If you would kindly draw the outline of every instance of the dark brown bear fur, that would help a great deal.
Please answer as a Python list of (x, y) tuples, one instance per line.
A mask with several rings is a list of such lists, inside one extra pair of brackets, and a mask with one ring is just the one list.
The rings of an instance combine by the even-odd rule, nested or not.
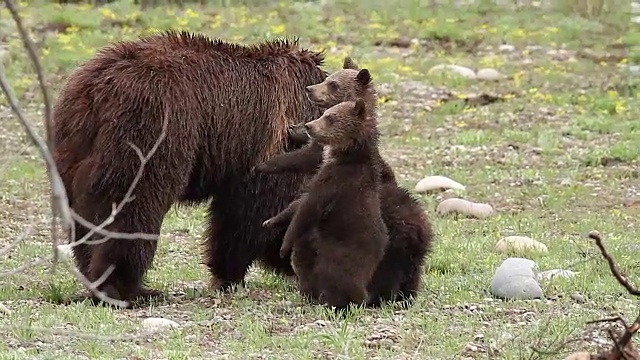
[[(101, 50), (95, 57), (77, 68), (70, 76), (55, 105), (55, 159), (74, 211), (93, 223), (101, 223), (112, 211), (112, 203), (119, 203), (136, 175), (141, 161), (128, 143), (135, 144), (146, 155), (161, 132), (164, 117), (168, 117), (166, 137), (148, 163), (132, 195), (135, 197), (106, 229), (111, 231), (159, 234), (164, 216), (174, 203), (195, 204), (210, 200), (205, 245), (205, 262), (212, 275), (211, 286), (215, 289), (224, 289), (242, 282), (249, 266), (256, 259), (279, 273), (293, 275), (289, 259), (280, 259), (279, 250), (284, 231), (268, 231), (261, 226), (262, 221), (283, 208), (294, 199), (305, 178), (303, 174), (282, 174), (275, 176), (251, 172), (253, 165), (281, 153), (288, 147), (290, 129), (297, 122), (319, 117), (323, 112), (307, 99), (305, 87), (323, 81), (328, 74), (321, 69), (323, 54), (301, 49), (295, 41), (280, 40), (245, 46), (210, 39), (202, 35), (169, 31), (128, 42), (121, 42)], [(79, 270), (93, 282), (113, 263), (116, 269), (99, 288), (115, 299), (130, 300), (140, 296), (154, 296), (160, 293), (143, 288), (143, 279), (154, 258), (157, 245), (155, 241), (114, 239), (98, 245), (80, 245), (73, 249)], [(89, 231), (76, 223), (76, 239), (83, 236)]]
[(381, 217), (379, 193), (380, 189), (380, 159), (376, 151), (378, 140), (375, 113), (368, 112), (362, 98), (354, 102), (343, 102), (327, 109), (321, 117), (305, 125), (313, 142), (323, 146), (323, 159), (321, 167), (305, 187), (305, 192), (280, 213), (264, 223), (267, 227), (288, 225), (282, 247), (290, 247), (293, 243), (292, 264), (299, 280), (301, 291), (306, 295), (330, 306), (342, 309), (352, 304), (364, 304), (368, 298), (367, 287), (384, 254), (388, 241), (387, 229)]
[[(370, 301), (368, 305), (379, 306), (382, 302), (406, 300), (410, 301), (416, 294), (420, 286), (424, 261), (430, 250), (434, 234), (429, 220), (419, 203), (406, 189), (398, 185), (390, 166), (381, 158), (383, 172), (381, 194), (382, 215), (389, 232), (390, 242), (384, 257), (369, 286)], [(328, 76), (324, 82), (307, 87), (309, 99), (324, 108), (332, 106), (340, 102), (361, 98), (365, 99), (368, 111), (375, 111), (377, 103), (377, 95), (369, 73), (366, 69), (359, 70), (357, 66), (350, 58), (346, 58), (342, 69)], [(268, 173), (299, 172), (310, 174), (316, 171), (322, 160), (322, 146), (311, 141), (310, 144), (295, 151), (279, 155), (257, 166), (255, 170)]]

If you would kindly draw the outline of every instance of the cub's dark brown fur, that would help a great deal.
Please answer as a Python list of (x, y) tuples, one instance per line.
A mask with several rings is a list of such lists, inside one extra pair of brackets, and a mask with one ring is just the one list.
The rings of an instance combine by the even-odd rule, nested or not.
[(263, 224), (268, 227), (289, 225), (281, 248), (290, 248), (293, 243), (292, 263), (298, 277), (301, 291), (312, 298), (340, 309), (352, 304), (364, 304), (368, 298), (367, 287), (384, 254), (388, 241), (387, 229), (381, 217), (379, 193), (380, 187), (380, 160), (375, 151), (378, 141), (375, 113), (367, 112), (365, 102), (360, 99), (355, 102), (342, 102), (326, 110), (321, 117), (306, 124), (313, 143), (324, 146), (324, 154), (321, 168), (305, 187), (306, 191), (281, 212)]
[[(369, 285), (370, 305), (377, 306), (383, 302), (397, 300), (409, 300), (416, 295), (421, 283), (422, 268), (426, 257), (429, 252), (434, 235), (430, 222), (419, 203), (405, 188), (398, 186), (391, 168), (380, 156), (382, 167), (382, 178), (381, 197), (382, 215), (389, 232), (390, 241), (382, 261)], [(314, 102), (322, 107), (330, 107), (342, 101), (354, 100), (358, 98), (364, 98), (368, 111), (375, 111), (377, 103), (377, 95), (369, 72), (365, 69), (359, 70), (357, 65), (349, 58), (345, 58), (343, 69), (330, 75), (321, 83), (307, 87), (308, 97)], [(255, 170), (269, 173), (300, 172), (311, 174), (316, 172), (322, 160), (322, 146), (311, 140), (310, 144), (295, 151), (279, 155), (257, 166)]]
[[(283, 208), (294, 199), (304, 181), (303, 174), (281, 174), (273, 176), (251, 172), (253, 165), (283, 152), (289, 145), (289, 132), (294, 123), (319, 117), (323, 112), (306, 97), (306, 86), (322, 82), (328, 74), (320, 68), (324, 55), (299, 48), (296, 41), (280, 40), (245, 46), (210, 39), (202, 35), (170, 31), (129, 42), (120, 42), (104, 49), (72, 73), (60, 94), (54, 111), (56, 140), (55, 159), (74, 211), (92, 223), (100, 223), (110, 214), (113, 203), (119, 203), (136, 175), (140, 162), (130, 143), (136, 145), (146, 154), (160, 135), (164, 117), (168, 117), (166, 137), (148, 163), (130, 201), (107, 229), (113, 231), (158, 234), (165, 214), (174, 203), (196, 204), (210, 200), (205, 247), (205, 262), (211, 273), (213, 287), (220, 290), (241, 282), (254, 259), (281, 273), (293, 275), (289, 259), (280, 259), (279, 250), (284, 231), (268, 231), (261, 226), (262, 221)], [(112, 297), (124, 300), (159, 294), (143, 287), (143, 278), (153, 260), (157, 245), (155, 241), (113, 239), (98, 245), (74, 247), (74, 254), (79, 270), (93, 282), (113, 263), (116, 269), (99, 288)], [(78, 239), (89, 231), (76, 223)]]

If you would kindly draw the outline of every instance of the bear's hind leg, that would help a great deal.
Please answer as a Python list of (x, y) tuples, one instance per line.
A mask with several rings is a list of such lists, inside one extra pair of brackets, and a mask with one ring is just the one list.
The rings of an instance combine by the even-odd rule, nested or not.
[[(88, 279), (93, 282), (99, 279), (113, 265), (113, 270), (103, 283), (99, 285), (98, 289), (103, 291), (111, 298), (128, 301), (147, 300), (164, 295), (160, 291), (147, 288), (143, 285), (144, 278), (154, 259), (157, 247), (157, 240), (141, 238), (133, 239), (124, 239), (112, 238), (103, 243), (93, 245)], [(146, 213), (147, 206), (135, 205), (137, 199), (127, 205), (108, 229), (112, 231), (131, 233), (142, 233), (152, 235), (159, 235), (162, 221), (162, 217), (152, 214)]]

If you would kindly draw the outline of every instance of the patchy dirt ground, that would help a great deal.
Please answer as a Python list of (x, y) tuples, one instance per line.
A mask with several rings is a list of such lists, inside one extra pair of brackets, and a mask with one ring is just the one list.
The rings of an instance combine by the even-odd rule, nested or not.
[[(255, 267), (248, 278), (247, 287), (226, 295), (206, 292), (208, 274), (201, 262), (200, 244), (204, 218), (204, 208), (174, 208), (165, 221), (155, 267), (149, 274), (150, 284), (172, 295), (167, 301), (138, 310), (119, 310), (80, 304), (56, 305), (54, 300), (76, 294), (81, 288), (61, 263), (52, 275), (47, 261), (10, 276), (0, 273), (0, 303), (9, 311), (0, 313), (0, 358), (128, 358), (333, 359), (344, 358), (397, 359), (483, 359), (560, 358), (579, 348), (593, 351), (611, 344), (605, 331), (611, 324), (585, 325), (590, 320), (618, 315), (631, 319), (637, 314), (637, 302), (615, 283), (593, 245), (582, 235), (595, 228), (600, 231), (623, 273), (631, 279), (640, 278), (638, 267), (640, 195), (640, 81), (626, 71), (630, 56), (626, 50), (634, 39), (621, 24), (627, 19), (612, 12), (590, 20), (552, 10), (483, 7), (421, 9), (418, 0), (377, 5), (358, 1), (330, 6), (312, 2), (226, 7), (162, 7), (141, 13), (130, 1), (119, 1), (98, 9), (85, 5), (22, 7), (22, 12), (38, 46), (54, 95), (73, 68), (109, 42), (168, 28), (185, 28), (236, 41), (251, 42), (270, 37), (295, 34), (308, 47), (327, 49), (327, 70), (337, 70), (346, 54), (371, 71), (379, 89), (383, 156), (391, 163), (401, 183), (411, 189), (426, 175), (445, 175), (466, 185), (466, 199), (492, 204), (497, 213), (484, 221), (440, 216), (434, 210), (440, 195), (418, 195), (432, 219), (438, 238), (424, 274), (424, 286), (414, 306), (406, 310), (391, 306), (376, 310), (357, 310), (345, 320), (334, 318), (328, 310), (305, 303), (290, 282)], [(30, 223), (34, 228), (20, 245), (1, 259), (0, 270), (4, 272), (51, 254), (47, 189), (44, 165), (2, 98), (0, 105), (0, 247), (11, 243)], [(496, 240), (507, 235), (527, 235), (548, 245), (547, 254), (525, 254), (543, 270), (558, 268), (576, 271), (576, 277), (542, 282), (545, 299), (526, 301), (500, 301), (487, 291), (495, 268), (508, 256), (491, 252)], [(36, 80), (5, 7), (0, 10), (0, 49), (6, 71), (32, 123), (40, 125), (42, 108)], [(507, 77), (494, 82), (428, 73), (434, 65), (452, 63), (474, 70), (492, 67)], [(156, 334), (145, 333), (139, 324), (147, 317), (164, 317), (179, 323), (181, 328)], [(479, 106), (463, 99), (485, 94), (502, 100)], [(551, 350), (570, 339), (554, 356), (535, 353), (530, 347)], [(63, 331), (83, 332), (94, 337), (80, 338)]]

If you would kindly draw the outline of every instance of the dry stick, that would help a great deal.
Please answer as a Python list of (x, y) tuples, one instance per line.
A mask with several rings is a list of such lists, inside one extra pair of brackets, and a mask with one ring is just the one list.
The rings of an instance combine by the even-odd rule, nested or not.
[[(72, 219), (72, 212), (69, 207), (67, 194), (49, 147), (36, 133), (35, 129), (27, 122), (25, 117), (18, 105), (18, 101), (5, 75), (3, 64), (0, 61), (0, 87), (5, 94), (11, 108), (20, 122), (25, 128), (31, 140), (36, 146), (46, 162), (51, 184), (53, 220), (52, 230), (54, 258), (54, 267), (58, 258), (55, 223), (57, 209), (61, 211), (62, 224), (71, 234), (71, 239), (75, 238), (75, 231)], [(5, 0), (5, 4), (10, 11), (15, 21), (23, 41), (36, 70), (46, 105), (45, 113), (47, 120), (48, 140), (52, 140), (52, 133), (49, 129), (53, 126), (51, 108), (41, 65), (36, 55), (33, 44), (25, 31), (16, 7), (12, 0)], [(116, 208), (121, 209), (125, 204), (133, 200), (132, 193), (143, 172), (144, 165), (155, 152), (166, 135), (166, 130), (168, 122), (168, 109), (166, 109), (162, 133), (147, 156), (142, 156), (141, 150), (133, 144), (128, 143), (138, 155), (142, 163), (134, 182), (130, 187), (123, 202)], [(104, 279), (96, 285), (97, 281), (92, 283), (73, 266), (72, 271), (81, 283), (90, 289), (97, 297), (106, 302), (118, 306), (127, 306), (127, 302), (112, 299), (96, 289)], [(102, 230), (102, 233), (109, 237), (117, 237), (123, 233), (112, 233)], [(29, 266), (24, 266), (10, 273), (14, 273), (23, 270)], [(97, 227), (86, 220), (84, 223), (90, 225), (89, 229)], [(81, 217), (76, 214), (74, 218), (79, 222), (85, 219), (78, 221)], [(136, 234), (138, 238), (142, 238), (145, 234)], [(157, 234), (152, 238), (157, 241)], [(43, 262), (42, 259), (35, 262)]]
[(18, 243), (22, 242), (31, 232), (33, 229), (33, 225), (29, 224), (22, 233), (18, 236), (9, 244), (1, 249), (0, 250), (0, 257), (4, 256), (9, 253), (12, 249), (16, 247)]
[(615, 262), (605, 249), (600, 236), (597, 232), (592, 231), (587, 235), (595, 241), (596, 245), (607, 262), (609, 267), (612, 274), (621, 285), (632, 295), (636, 296), (640, 296), (640, 290), (635, 289), (620, 273), (616, 266)]
[[(126, 143), (135, 151), (138, 156), (140, 163), (137, 173), (120, 203), (116, 207), (114, 203), (110, 216), (97, 226), (89, 222), (71, 210), (72, 216), (77, 222), (91, 230), (82, 238), (69, 244), (72, 248), (81, 244), (99, 244), (107, 241), (113, 238), (128, 239), (140, 239), (157, 241), (159, 234), (131, 233), (118, 233), (105, 230), (103, 229), (115, 220), (115, 216), (121, 211), (126, 204), (136, 199), (132, 194), (141, 178), (148, 162), (155, 153), (162, 142), (165, 139), (168, 126), (169, 116), (169, 111), (167, 106), (164, 113), (163, 126), (160, 134), (152, 147), (145, 157), (142, 152), (137, 146), (129, 142)], [(89, 238), (96, 232), (105, 236), (103, 239), (90, 241)]]
[[(45, 109), (45, 124), (47, 136), (47, 145), (49, 150), (54, 149), (54, 134), (52, 108), (50, 98), (41, 64), (37, 57), (34, 45), (23, 25), (22, 20), (15, 5), (12, 0), (5, 0), (5, 3), (12, 16), (29, 57), (37, 75), (40, 88), (42, 92)], [(46, 161), (47, 169), (51, 180), (52, 196), (50, 205), (52, 213), (51, 228), (52, 235), (53, 265), (51, 269), (52, 274), (58, 261), (58, 252), (56, 251), (57, 241), (56, 221), (59, 210), (62, 215), (62, 225), (64, 230), (69, 230), (72, 225), (71, 217), (68, 211), (68, 200), (67, 195), (55, 165), (51, 166), (52, 162)], [(56, 176), (51, 176), (55, 170)], [(22, 124), (26, 125), (26, 121)]]
[(129, 301), (117, 300), (112, 298), (97, 288), (111, 275), (111, 274), (115, 269), (115, 265), (111, 264), (107, 269), (100, 278), (93, 282), (89, 280), (73, 265), (69, 266), (70, 271), (72, 272), (87, 289), (97, 297), (104, 302), (119, 307), (126, 307), (129, 305)]
[[(602, 242), (602, 239), (598, 232), (592, 231), (587, 235), (595, 242), (601, 253), (607, 262), (611, 272), (618, 282), (620, 284), (632, 295), (638, 296), (640, 295), (640, 291), (632, 286), (619, 272), (613, 259), (606, 250)], [(616, 345), (609, 358), (614, 358), (624, 356), (625, 348), (633, 336), (640, 328), (640, 317), (639, 315), (629, 328), (625, 324), (625, 331), (622, 337), (617, 343), (614, 341)]]

